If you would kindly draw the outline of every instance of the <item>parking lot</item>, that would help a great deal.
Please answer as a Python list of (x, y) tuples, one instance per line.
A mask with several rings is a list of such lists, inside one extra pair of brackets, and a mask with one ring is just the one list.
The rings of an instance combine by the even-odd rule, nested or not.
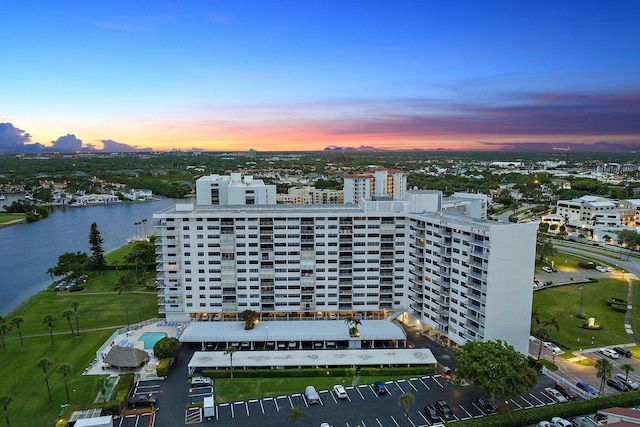
[[(333, 427), (346, 426), (376, 426), (380, 427), (404, 425), (408, 422), (416, 426), (430, 426), (439, 421), (427, 419), (423, 410), (424, 404), (433, 404), (436, 400), (443, 399), (447, 401), (453, 410), (456, 421), (482, 417), (489, 415), (475, 401), (482, 393), (471, 387), (464, 387), (452, 384), (439, 374), (402, 380), (385, 382), (386, 393), (381, 395), (376, 392), (371, 384), (345, 387), (348, 396), (343, 399), (338, 398), (332, 390), (319, 390), (320, 402), (316, 404), (309, 404), (303, 393), (228, 403), (216, 404), (216, 414), (214, 418), (202, 422), (230, 426), (245, 426), (258, 423), (262, 426), (281, 426), (287, 424), (286, 417), (295, 405), (306, 414), (304, 425), (318, 425), (322, 422), (329, 422)], [(541, 391), (546, 387), (552, 387), (555, 383), (547, 377), (541, 376), (540, 381), (534, 390), (507, 402), (507, 406), (514, 410), (526, 409), (556, 404), (553, 400)], [(398, 397), (405, 392), (411, 392), (416, 397), (416, 402), (405, 417), (403, 409), (398, 406)]]

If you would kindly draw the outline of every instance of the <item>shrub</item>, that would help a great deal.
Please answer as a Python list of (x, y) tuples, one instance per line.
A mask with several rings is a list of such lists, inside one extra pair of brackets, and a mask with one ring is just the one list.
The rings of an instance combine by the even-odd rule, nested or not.
[(124, 406), (124, 402), (116, 399), (115, 399), (106, 403), (103, 407), (103, 413), (106, 415), (120, 415)]
[(156, 368), (156, 369), (158, 377), (166, 377), (169, 369), (173, 363), (173, 359), (171, 358), (164, 358), (160, 360), (159, 361)]
[(155, 356), (161, 359), (166, 358), (173, 358), (177, 356), (181, 348), (181, 344), (179, 340), (175, 338), (165, 337), (156, 342), (153, 349)]

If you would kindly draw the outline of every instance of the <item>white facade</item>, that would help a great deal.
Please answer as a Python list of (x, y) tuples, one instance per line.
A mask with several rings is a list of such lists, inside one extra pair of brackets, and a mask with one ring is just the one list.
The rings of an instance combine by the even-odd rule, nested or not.
[(307, 186), (303, 187), (290, 187), (287, 194), (279, 194), (275, 197), (278, 203), (291, 204), (343, 204), (343, 190), (316, 189), (315, 187)]
[(233, 173), (229, 176), (212, 175), (200, 177), (196, 182), (196, 201), (198, 205), (250, 205), (254, 204), (259, 205), (263, 204), (268, 205), (276, 203), (276, 189), (275, 185), (265, 185), (262, 180), (254, 180), (252, 176), (244, 176), (240, 173)]
[(344, 180), (344, 203), (351, 204), (359, 203), (362, 198), (382, 198), (386, 197), (401, 198), (405, 197), (407, 182), (407, 174), (399, 170), (390, 170), (379, 167), (362, 174), (345, 175)]
[(468, 340), (503, 339), (523, 353), (527, 352), (532, 294), (531, 287), (534, 271), (536, 224), (499, 223), (438, 211), (444, 203), (438, 191), (409, 191), (402, 200), (364, 201), (359, 205), (205, 205), (198, 194), (198, 206), (181, 204), (156, 213), (159, 311), (170, 320), (198, 319), (204, 315), (233, 316), (247, 308), (269, 317), (297, 315), (301, 318), (314, 318), (332, 313), (384, 317), (391, 312), (406, 312), (423, 323), (425, 328), (451, 344), (462, 344)]
[(621, 226), (621, 218), (617, 203), (609, 199), (597, 196), (584, 196), (580, 198), (572, 200), (559, 200), (557, 203), (556, 214), (564, 218), (568, 221), (582, 221), (587, 222), (593, 225), (610, 226)]

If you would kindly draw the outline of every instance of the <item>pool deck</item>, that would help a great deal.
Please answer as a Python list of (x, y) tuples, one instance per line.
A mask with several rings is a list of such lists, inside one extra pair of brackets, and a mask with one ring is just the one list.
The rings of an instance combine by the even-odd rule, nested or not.
[[(166, 333), (168, 337), (177, 337), (182, 331), (182, 326), (174, 322), (166, 322), (160, 319), (159, 321), (143, 325), (131, 325), (128, 332), (125, 327), (122, 332), (110, 338), (110, 341), (105, 343), (101, 348), (104, 348), (102, 355), (98, 357), (83, 370), (83, 375), (106, 375), (104, 374), (116, 375), (129, 372), (139, 373), (141, 377), (155, 377), (155, 370), (158, 360), (153, 354), (153, 349), (145, 350), (143, 341), (138, 340), (145, 333), (151, 332), (156, 333), (161, 332)], [(112, 345), (119, 345), (123, 347), (133, 347), (147, 352), (150, 356), (150, 360), (144, 366), (134, 369), (122, 369), (106, 366), (102, 360)]]

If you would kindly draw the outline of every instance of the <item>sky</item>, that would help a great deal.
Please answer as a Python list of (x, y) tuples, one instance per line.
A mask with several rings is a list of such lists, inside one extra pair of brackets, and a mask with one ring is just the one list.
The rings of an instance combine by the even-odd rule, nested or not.
[(354, 0), (112, 1), (26, 1), (0, 3), (0, 152), (35, 151), (132, 151), (136, 150), (281, 151), (370, 148), (388, 150), (548, 150), (559, 147), (587, 150), (640, 150), (640, 2), (634, 0), (596, 1)]

